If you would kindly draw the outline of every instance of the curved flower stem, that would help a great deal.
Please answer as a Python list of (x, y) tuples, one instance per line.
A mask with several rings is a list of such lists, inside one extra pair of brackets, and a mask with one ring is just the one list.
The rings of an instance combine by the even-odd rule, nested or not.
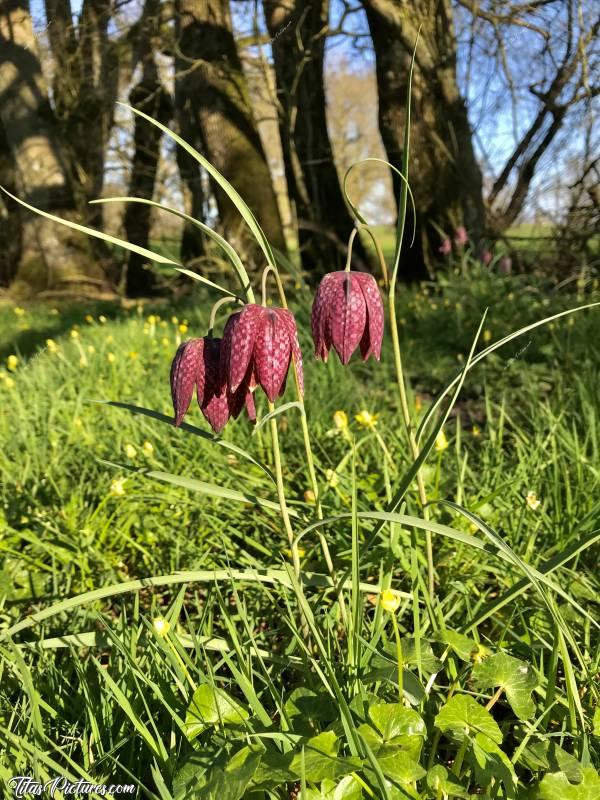
[(215, 302), (211, 310), (209, 321), (208, 330), (208, 336), (212, 336), (213, 330), (215, 323), (216, 319), (216, 315), (219, 309), (224, 305), (233, 302), (239, 302), (238, 298), (232, 297), (224, 297)]
[[(322, 520), (324, 517), (321, 502), (307, 420), (303, 395), (300, 388), (295, 367), (293, 373), (297, 399), (301, 407), (300, 419), (310, 483), (315, 499), (315, 506), (318, 520)], [(329, 548), (324, 534), (320, 531), (319, 540), (329, 575), (332, 580), (336, 593), (343, 622), (347, 623), (347, 613), (342, 589), (337, 580)], [(281, 278), (276, 267), (270, 265), (263, 271), (263, 305), (266, 288), (266, 280), (269, 273), (273, 273), (282, 307), (288, 309), (287, 299)]]
[(351, 264), (352, 248), (354, 240), (361, 226), (358, 223), (353, 229), (350, 235), (347, 247), (347, 257), (345, 267), (345, 272), (349, 272), (351, 268)]
[[(300, 566), (297, 541), (296, 543), (290, 519), (285, 494), (278, 431), (276, 417), (271, 417), (270, 421), (270, 426), (273, 448), (274, 464), (278, 499), (281, 510), (282, 519), (291, 550), (295, 576), (300, 579)], [(275, 409), (274, 403), (268, 402), (269, 413), (272, 413)], [(299, 586), (303, 585), (299, 580)]]

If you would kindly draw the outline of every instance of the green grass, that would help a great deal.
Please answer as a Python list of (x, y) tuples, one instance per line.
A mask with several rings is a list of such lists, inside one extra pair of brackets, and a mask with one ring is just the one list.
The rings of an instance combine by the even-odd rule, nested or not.
[[(0, 307), (0, 461), (3, 509), (0, 524), (0, 783), (19, 773), (46, 780), (60, 773), (107, 783), (135, 783), (142, 798), (287, 798), (296, 786), (305, 798), (593, 797), (598, 795), (598, 702), (597, 569), (600, 520), (598, 416), (600, 316), (596, 308), (562, 318), (510, 342), (470, 370), (445, 429), (448, 446), (433, 450), (423, 470), (435, 533), (436, 598), (425, 603), (423, 535), (407, 517), (423, 516), (413, 485), (394, 518), (384, 512), (412, 464), (396, 397), (391, 350), (385, 345), (381, 363), (319, 364), (312, 359), (307, 289), (289, 298), (297, 317), (306, 370), (306, 407), (325, 515), (336, 518), (323, 527), (338, 575), (349, 574), (344, 592), (350, 622), (344, 624), (314, 530), (301, 539), (303, 590), (289, 571), (288, 542), (276, 511), (195, 491), (144, 475), (144, 470), (184, 476), (277, 503), (274, 484), (260, 466), (213, 441), (98, 401), (119, 401), (170, 415), (169, 365), (180, 338), (204, 335), (211, 302), (202, 292), (179, 304), (57, 306)], [(480, 348), (521, 327), (561, 311), (600, 299), (597, 286), (572, 283), (559, 290), (541, 277), (491, 275), (472, 266), (471, 276), (452, 275), (435, 286), (398, 290), (398, 312), (412, 414), (421, 420), (433, 400), (464, 364), (483, 312), (489, 306)], [(296, 535), (315, 519), (296, 408), (278, 417), (287, 497)], [(226, 427), (223, 438), (273, 468), (268, 426), (255, 430), (243, 419)], [(404, 704), (398, 704), (398, 651), (391, 619), (378, 602), (378, 585), (398, 590)], [(375, 431), (360, 426), (354, 416), (364, 409), (379, 415)], [(350, 420), (349, 436), (334, 426), (334, 411), (344, 409)], [(186, 420), (208, 433), (197, 407)], [(83, 593), (89, 594), (63, 611), (52, 606)], [(156, 618), (170, 621), (166, 637), (153, 628)], [(268, 412), (264, 397), (258, 404), (259, 417)], [(29, 626), (5, 633), (24, 619)]]

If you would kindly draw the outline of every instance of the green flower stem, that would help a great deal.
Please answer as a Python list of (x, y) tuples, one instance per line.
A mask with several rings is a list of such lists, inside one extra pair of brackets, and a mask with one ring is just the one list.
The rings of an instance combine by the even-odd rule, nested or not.
[[(402, 362), (398, 328), (395, 305), (394, 281), (391, 282), (388, 306), (395, 365), (401, 408), (413, 459), (417, 459), (419, 455), (419, 449), (411, 419), (408, 403)], [(435, 587), (435, 576), (433, 558), (433, 550), (431, 532), (425, 531), (426, 555), (428, 569), (428, 588), (431, 599), (433, 598)], [(424, 519), (429, 519), (429, 512), (427, 504), (427, 498), (422, 469), (419, 469), (416, 475), (419, 498)]]
[[(309, 477), (311, 486), (315, 499), (315, 506), (318, 520), (322, 520), (324, 516), (321, 504), (319, 488), (316, 473), (305, 408), (304, 399), (299, 384), (295, 368), (293, 373), (297, 399), (301, 406), (300, 418)], [(347, 624), (347, 613), (342, 588), (338, 584), (329, 548), (325, 536), (319, 532), (319, 539), (329, 575), (332, 580), (336, 593), (343, 622)], [(288, 306), (284, 288), (277, 268), (272, 265), (263, 272), (263, 295), (267, 273), (272, 272), (275, 279), (282, 307), (287, 309)], [(270, 424), (273, 425), (273, 419)]]
[(399, 701), (402, 706), (404, 702), (403, 687), (403, 654), (401, 638), (398, 624), (396, 618), (396, 614), (392, 612), (392, 620), (396, 641), (397, 662), (398, 674), (398, 683)]
[[(282, 519), (291, 550), (294, 569), (295, 574), (299, 581), (301, 587), (300, 576), (300, 565), (297, 542), (296, 542), (291, 524), (285, 494), (277, 422), (276, 417), (272, 417), (269, 421), (271, 433), (278, 500), (280, 505)], [(269, 413), (272, 413), (275, 409), (274, 404), (269, 401), (268, 405)]]
[(213, 329), (215, 324), (217, 312), (224, 305), (233, 302), (240, 302), (237, 298), (233, 297), (224, 297), (215, 302), (211, 310), (209, 321), (208, 330), (208, 335), (212, 336)]
[(458, 751), (456, 757), (454, 764), (452, 768), (452, 772), (457, 778), (461, 776), (460, 775), (465, 755), (469, 745), (469, 740), (468, 736), (465, 736), (462, 741)]

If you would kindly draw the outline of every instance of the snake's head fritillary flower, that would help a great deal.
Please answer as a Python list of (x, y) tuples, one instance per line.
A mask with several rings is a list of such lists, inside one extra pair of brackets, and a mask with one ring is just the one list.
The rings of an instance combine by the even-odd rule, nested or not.
[(233, 393), (229, 392), (223, 376), (222, 363), (222, 340), (210, 337), (187, 340), (179, 346), (171, 367), (171, 387), (175, 417), (175, 425), (179, 426), (188, 410), (195, 388), (199, 406), (204, 416), (216, 433), (220, 432), (231, 417), (237, 418), (245, 405), (252, 422), (256, 419), (254, 403), (248, 386), (246, 382)]
[(336, 271), (326, 275), (319, 285), (312, 308), (311, 324), (316, 357), (326, 361), (331, 347), (335, 349), (342, 364), (346, 365), (358, 345), (363, 359), (367, 360), (371, 354), (379, 361), (383, 336), (384, 316), (383, 306), (377, 283), (371, 274), (354, 271)]
[(459, 226), (455, 232), (455, 240), (456, 244), (460, 246), (464, 246), (469, 240), (467, 232), (464, 226)]
[(484, 249), (481, 255), (481, 260), (484, 265), (487, 266), (492, 262), (493, 256), (492, 252), (488, 249)]
[(503, 256), (499, 264), (499, 270), (501, 274), (507, 275), (511, 274), (512, 270), (512, 259), (508, 256)]
[(300, 392), (304, 392), (302, 359), (294, 316), (287, 309), (247, 304), (241, 311), (232, 315), (228, 321), (223, 334), (223, 350), (222, 365), (229, 392), (236, 394), (243, 385), (251, 390), (260, 385), (271, 402), (283, 394), (290, 365), (293, 361)]
[(450, 238), (445, 238), (442, 242), (438, 250), (442, 255), (447, 256), (452, 252), (452, 244)]

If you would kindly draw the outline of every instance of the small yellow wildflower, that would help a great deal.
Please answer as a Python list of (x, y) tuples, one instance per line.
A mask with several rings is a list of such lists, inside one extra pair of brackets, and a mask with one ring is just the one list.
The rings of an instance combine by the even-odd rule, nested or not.
[(114, 363), (116, 359), (116, 357), (114, 353), (110, 352), (107, 355), (107, 359), (109, 363)]
[(88, 345), (87, 348), (88, 353), (93, 354), (95, 351), (95, 347), (92, 345)]
[(170, 346), (171, 343), (170, 342), (168, 338), (164, 337), (163, 337), (161, 341), (161, 344), (166, 347)]
[(170, 630), (171, 626), (167, 620), (163, 618), (157, 618), (153, 620), (153, 627), (155, 632), (157, 636), (161, 638), (165, 638), (168, 634)]
[(342, 410), (337, 410), (333, 415), (333, 420), (334, 424), (337, 429), (347, 429), (349, 422), (347, 414)]
[(437, 452), (442, 452), (448, 448), (449, 444), (446, 436), (444, 431), (440, 430), (436, 437), (435, 442), (435, 448)]
[(108, 344), (112, 343), (114, 341), (114, 337), (112, 335), (108, 335), (105, 340)]
[(401, 599), (397, 592), (391, 589), (384, 589), (380, 595), (380, 603), (384, 610), (390, 613), (395, 613), (401, 605)]
[(333, 488), (339, 484), (339, 478), (336, 472), (331, 469), (327, 469), (326, 474), (327, 481), (329, 486)]
[(19, 360), (16, 355), (12, 354), (8, 356), (7, 361), (7, 368), (11, 371), (15, 371), (18, 365), (19, 361)]
[(79, 360), (79, 365), (82, 369), (83, 368), (87, 367), (88, 363), (87, 360), (84, 355), (82, 355)]
[(4, 382), (5, 387), (9, 389), (14, 387), (15, 385), (15, 381), (9, 376), (3, 372), (1, 373), (0, 374)]
[(13, 310), (14, 310), (15, 315), (19, 316), (23, 316), (26, 313), (24, 308), (17, 306), (15, 306)]
[(178, 329), (181, 334), (185, 334), (188, 330), (188, 325), (184, 323), (180, 323), (182, 324), (179, 324)]
[(56, 316), (60, 314), (59, 310), (57, 308), (53, 308), (50, 310), (50, 314), (52, 315), (56, 315)]
[(363, 427), (371, 429), (374, 429), (377, 424), (379, 414), (371, 414), (368, 410), (362, 409), (359, 414), (355, 415), (355, 420)]
[[(299, 558), (303, 558), (305, 556), (306, 552), (304, 548), (299, 547), (298, 546), (297, 551)], [(291, 549), (288, 548), (283, 550), (283, 554), (289, 558), (292, 558), (292, 553)]]
[(124, 487), (126, 479), (122, 478), (115, 478), (111, 483), (110, 494), (114, 496), (121, 496), (125, 495), (125, 487)]
[(474, 534), (475, 532), (476, 534), (479, 529), (478, 526), (473, 522), (472, 521), (469, 525), (469, 531)]
[(128, 354), (131, 359), (133, 360), (137, 359), (138, 355), (138, 352), (136, 351), (130, 351)]
[(482, 338), (484, 343), (486, 343), (490, 342), (492, 338), (492, 334), (490, 330), (486, 329), (483, 333)]
[(98, 319), (101, 324), (106, 324), (107, 320), (107, 318), (103, 315), (99, 315)]
[(56, 353), (59, 349), (57, 344), (56, 343), (53, 339), (46, 339), (46, 346), (49, 352), (54, 353)]
[(158, 318), (154, 315), (149, 315), (147, 319), (148, 324), (153, 325), (155, 325), (158, 320)]
[(154, 453), (154, 448), (150, 441), (145, 441), (143, 444), (142, 449), (145, 455), (150, 456)]
[(535, 492), (529, 491), (526, 496), (526, 501), (528, 506), (534, 511), (538, 509), (541, 504), (541, 500), (539, 500)]
[(77, 417), (76, 416), (73, 423), (75, 428), (81, 428), (82, 426), (82, 422), (81, 418)]
[(438, 307), (439, 306), (435, 303), (433, 301), (430, 305), (430, 307), (432, 311), (436, 311)]
[(415, 410), (419, 413), (422, 409), (423, 404), (421, 396), (417, 393), (415, 396)]
[(135, 459), (137, 455), (137, 451), (135, 447), (131, 444), (126, 444), (124, 449), (125, 449), (126, 456), (131, 459)]
[(177, 325), (179, 322), (178, 317), (174, 316), (172, 316), (171, 319), (172, 324)]
[(92, 315), (91, 314), (87, 314), (85, 317), (85, 321), (90, 324), (93, 323), (94, 319)]
[(79, 338), (79, 334), (78, 330), (74, 328), (70, 331), (70, 335), (72, 339), (76, 339)]
[(481, 431), (479, 427), (476, 425), (475, 424), (472, 428), (472, 434), (474, 437), (478, 437), (481, 435)]
[(472, 663), (477, 664), (482, 662), (486, 658), (490, 655), (491, 651), (486, 647), (480, 644), (476, 644), (473, 650), (471, 651), (470, 656)]
[(305, 502), (314, 504), (316, 500), (315, 495), (313, 491), (309, 489), (307, 489), (304, 493), (304, 498)]

